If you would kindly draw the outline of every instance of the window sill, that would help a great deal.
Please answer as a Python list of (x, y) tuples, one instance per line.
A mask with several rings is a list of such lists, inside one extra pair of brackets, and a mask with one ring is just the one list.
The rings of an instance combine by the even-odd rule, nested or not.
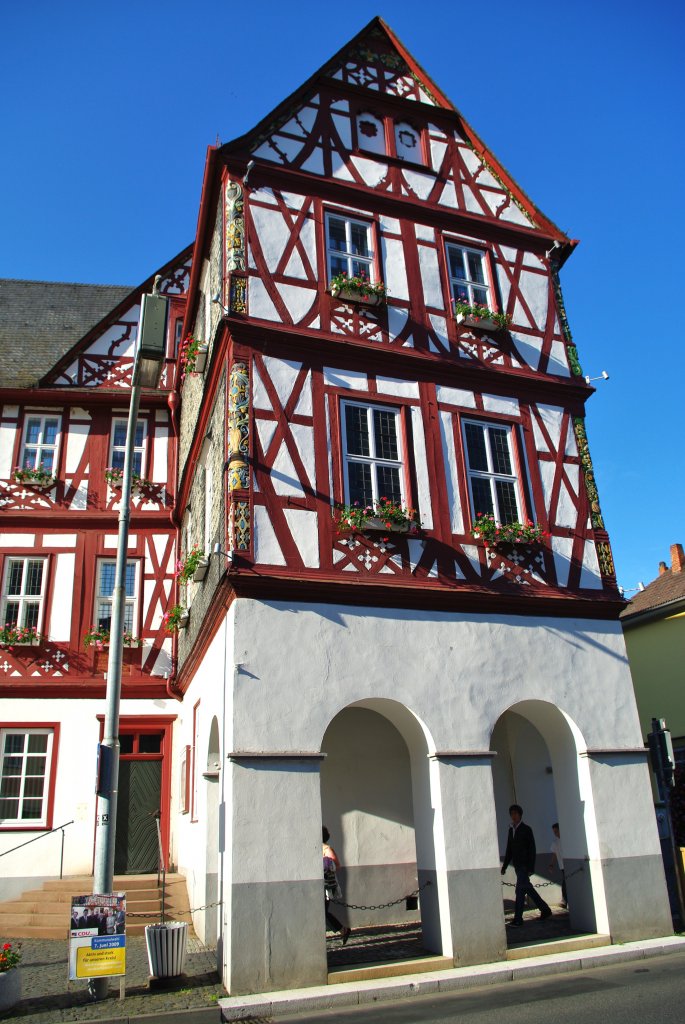
[(52, 478), (48, 481), (43, 482), (35, 480), (23, 480), (14, 476), (13, 475), (12, 480), (15, 485), (22, 486), (39, 490), (49, 490), (55, 487), (57, 482), (56, 478)]
[(192, 577), (193, 582), (202, 582), (206, 577), (209, 567), (209, 559), (203, 559), (197, 566)]
[(40, 639), (28, 641), (17, 641), (13, 642), (5, 641), (0, 641), (0, 650), (6, 650), (20, 647), (23, 648), (28, 648), (39, 647), (44, 642)]

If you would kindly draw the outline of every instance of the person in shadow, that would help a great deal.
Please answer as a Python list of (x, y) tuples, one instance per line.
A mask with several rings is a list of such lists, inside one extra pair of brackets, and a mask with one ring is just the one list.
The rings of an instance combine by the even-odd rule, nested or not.
[(327, 924), (330, 929), (341, 934), (343, 947), (347, 942), (351, 932), (349, 927), (343, 926), (330, 910), (330, 900), (342, 899), (342, 892), (337, 880), (336, 869), (340, 867), (340, 861), (333, 847), (329, 844), (330, 834), (327, 828), (323, 825), (322, 832), (322, 844), (325, 902), (325, 915)]
[(509, 809), (512, 824), (509, 829), (506, 850), (500, 874), (505, 873), (510, 862), (513, 866), (516, 874), (515, 907), (513, 920), (509, 924), (515, 928), (523, 925), (523, 912), (526, 895), (530, 898), (540, 912), (540, 918), (545, 919), (551, 915), (552, 911), (545, 901), (541, 898), (530, 881), (530, 875), (535, 871), (536, 851), (535, 841), (532, 829), (522, 821), (523, 811), (521, 805), (513, 804)]

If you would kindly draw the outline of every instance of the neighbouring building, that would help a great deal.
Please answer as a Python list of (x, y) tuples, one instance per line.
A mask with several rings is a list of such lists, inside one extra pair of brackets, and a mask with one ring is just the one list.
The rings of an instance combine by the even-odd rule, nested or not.
[(677, 767), (676, 788), (673, 799), (674, 819), (678, 842), (685, 847), (685, 690), (683, 684), (683, 665), (685, 661), (685, 556), (682, 544), (676, 542), (670, 546), (670, 566), (663, 561), (658, 564), (659, 575), (635, 594), (621, 614), (621, 622), (636, 695), (642, 735), (646, 739), (653, 718), (664, 719), (672, 735)]
[[(345, 865), (343, 883), (348, 903), (378, 905), (419, 888), (424, 945), (460, 965), (501, 959), (507, 950), (500, 870), (510, 802), (521, 802), (543, 845), (552, 821), (561, 822), (573, 925), (620, 940), (667, 934), (671, 928), (648, 772), (619, 617), (622, 610), (585, 432), (584, 405), (594, 391), (585, 382), (564, 309), (558, 273), (576, 245), (537, 208), (385, 24), (377, 18), (248, 134), (208, 152), (194, 249), (166, 268), (173, 303), (166, 377), (145, 402), (141, 474), (162, 486), (156, 498), (144, 487), (132, 524), (132, 629), (144, 644), (134, 650), (121, 723), (129, 722), (131, 764), (159, 763), (168, 858), (186, 877), (199, 936), (217, 945), (228, 991), (242, 993), (325, 983), (327, 976), (320, 847), (323, 820)], [(97, 655), (83, 656), (82, 633), (100, 614), (102, 571), (115, 531), (116, 494), (103, 482), (130, 371), (138, 289), (118, 295), (76, 346), (23, 385), (3, 389), (3, 429), (11, 443), (3, 470), (3, 613), (21, 617), (35, 596), (20, 587), (43, 565), (37, 629), (48, 637), (34, 650), (15, 648), (0, 683), (5, 737), (28, 785), (33, 743), (40, 751), (54, 823), (78, 804), (83, 862), (91, 855), (95, 808), (90, 770), (104, 690)], [(40, 490), (11, 482), (14, 465), (40, 464), (40, 426), (59, 409), (60, 454), (50, 467), (58, 482)], [(397, 920), (392, 909), (351, 912), (350, 924)], [(4, 824), (0, 844), (37, 825), (16, 819)], [(179, 626), (169, 643), (161, 618)]]

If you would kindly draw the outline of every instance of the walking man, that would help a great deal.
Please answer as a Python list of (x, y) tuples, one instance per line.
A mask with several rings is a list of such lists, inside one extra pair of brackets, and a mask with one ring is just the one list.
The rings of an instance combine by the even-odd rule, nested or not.
[(530, 881), (530, 875), (534, 872), (536, 856), (535, 839), (531, 828), (522, 821), (523, 811), (521, 805), (513, 804), (509, 809), (512, 824), (509, 829), (507, 844), (504, 860), (501, 870), (501, 874), (505, 873), (510, 862), (516, 871), (515, 906), (514, 917), (510, 925), (516, 927), (523, 925), (523, 909), (527, 894), (539, 910), (541, 919), (545, 919), (553, 914), (550, 908), (539, 895)]

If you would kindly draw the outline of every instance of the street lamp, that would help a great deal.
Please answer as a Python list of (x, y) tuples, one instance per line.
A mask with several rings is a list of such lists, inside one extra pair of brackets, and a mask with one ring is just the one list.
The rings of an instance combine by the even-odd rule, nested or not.
[[(126, 589), (125, 585), (135, 438), (141, 387), (157, 387), (165, 354), (168, 311), (168, 299), (158, 294), (160, 275), (155, 278), (152, 294), (142, 296), (136, 351), (134, 361), (127, 428), (120, 505), (115, 573), (112, 600), (106, 694), (106, 707), (103, 739), (99, 747), (97, 790), (98, 810), (96, 821), (95, 854), (93, 894), (110, 894), (113, 885), (120, 746), (118, 737), (124, 637)], [(88, 984), (93, 999), (105, 999), (108, 991), (108, 978), (94, 978)]]

